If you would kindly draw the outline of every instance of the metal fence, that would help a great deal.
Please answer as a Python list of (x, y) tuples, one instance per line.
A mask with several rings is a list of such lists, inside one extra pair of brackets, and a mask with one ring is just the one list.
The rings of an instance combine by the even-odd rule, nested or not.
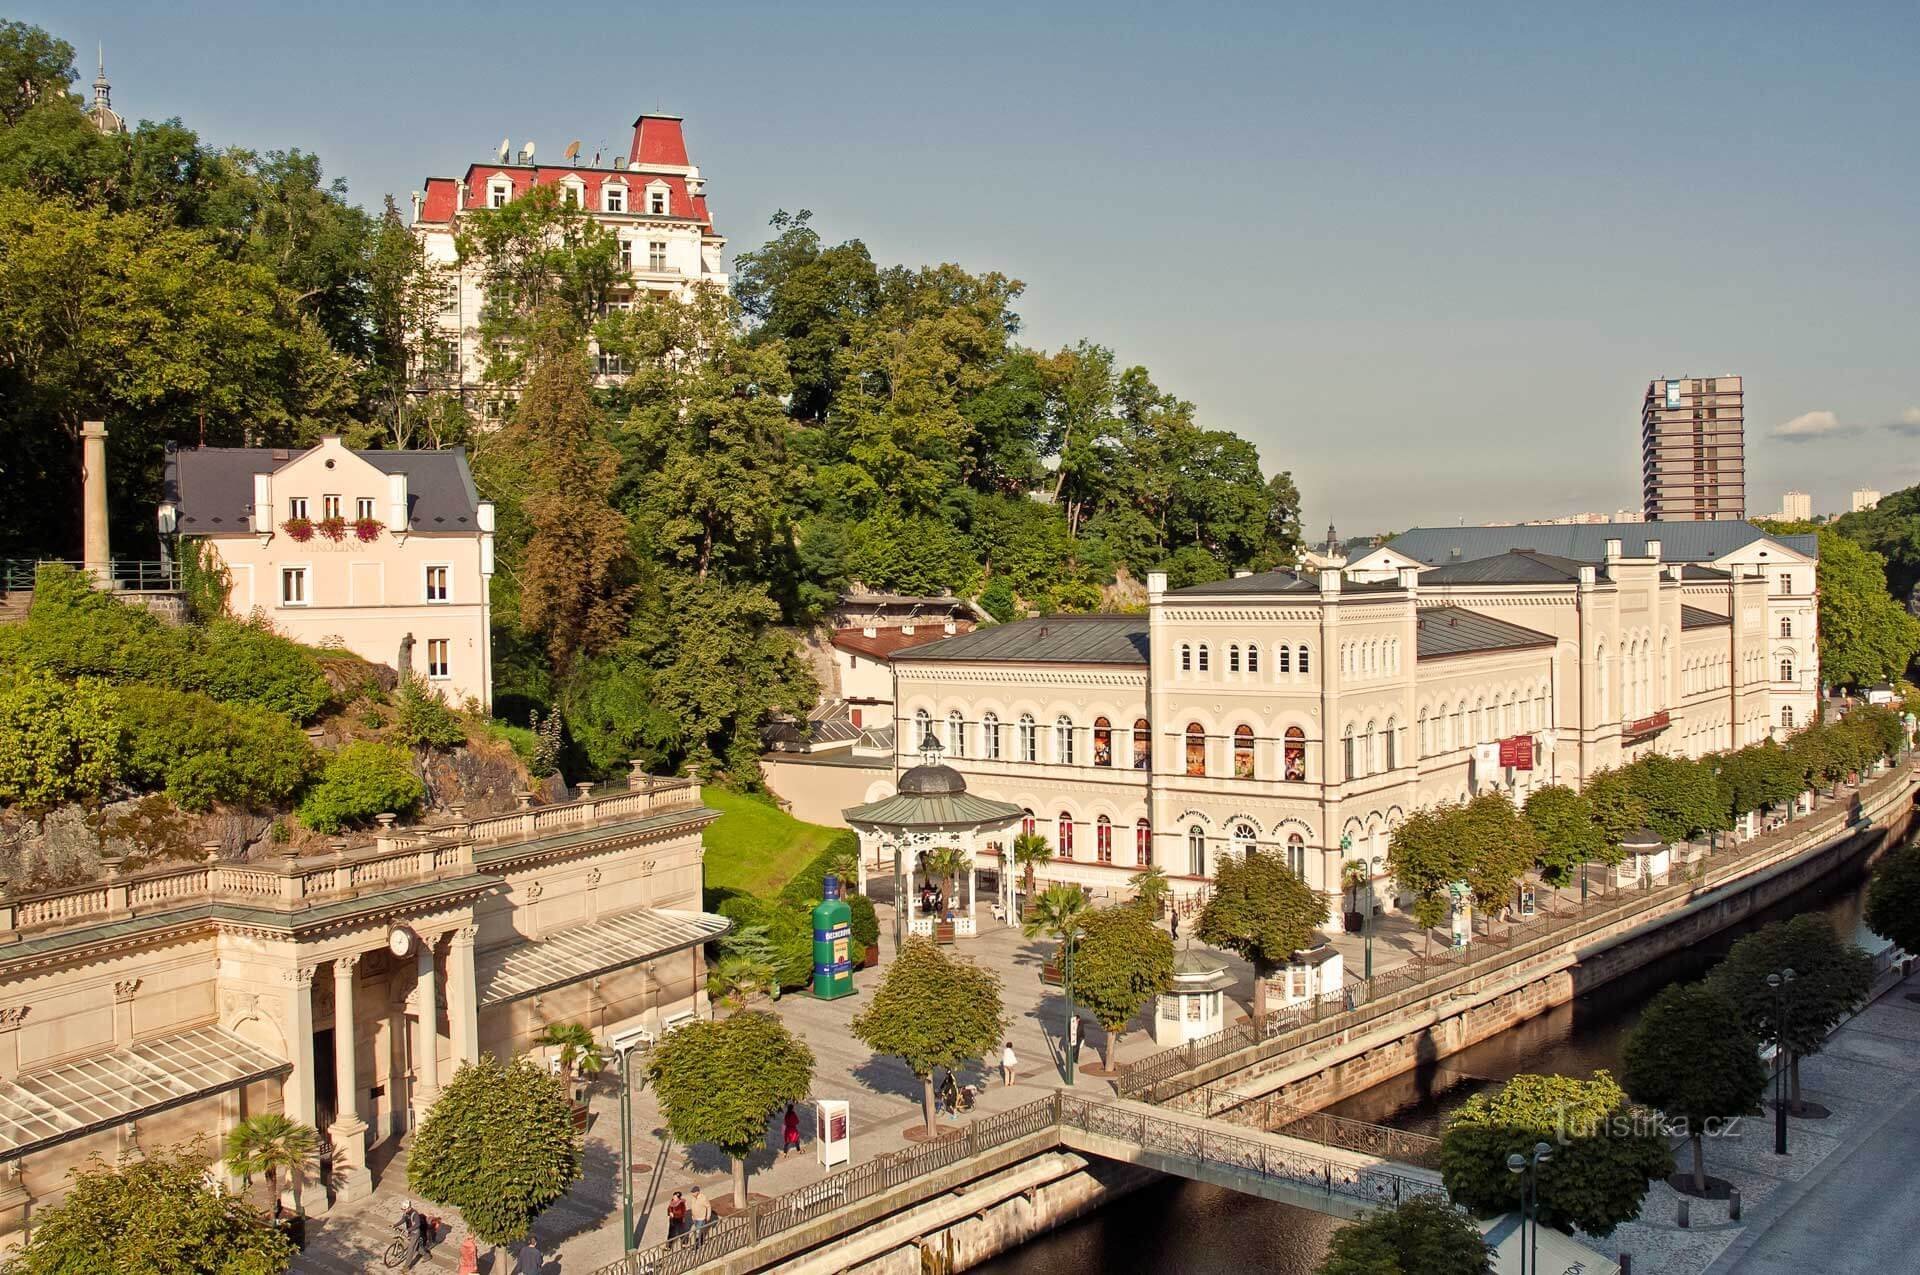
[(1179, 1109), (1210, 1118), (1393, 1161), (1437, 1169), (1439, 1140), (1422, 1134), (1305, 1109), (1279, 1100), (1271, 1094), (1250, 1097), (1225, 1088), (1205, 1087), (1185, 1093)]
[[(116, 592), (175, 592), (181, 589), (181, 573), (178, 561), (112, 559), (106, 564), (104, 574), (106, 585)], [(0, 559), (0, 593), (32, 590), (37, 569), (43, 565), (63, 566), (79, 572), (88, 571), (85, 563), (73, 560), (32, 559)]]

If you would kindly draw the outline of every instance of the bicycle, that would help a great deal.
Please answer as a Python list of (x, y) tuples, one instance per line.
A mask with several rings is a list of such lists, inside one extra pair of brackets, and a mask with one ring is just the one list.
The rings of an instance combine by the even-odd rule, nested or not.
[[(391, 1269), (400, 1267), (405, 1260), (408, 1249), (408, 1240), (404, 1234), (393, 1239), (384, 1251), (383, 1262), (385, 1267)], [(429, 1243), (436, 1239), (442, 1222), (437, 1216), (427, 1215)], [(403, 1221), (396, 1221), (394, 1225), (397, 1230), (403, 1225)]]

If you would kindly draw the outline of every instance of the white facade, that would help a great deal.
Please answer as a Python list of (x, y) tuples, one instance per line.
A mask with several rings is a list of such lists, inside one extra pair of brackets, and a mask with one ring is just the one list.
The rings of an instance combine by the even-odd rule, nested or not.
[(1783, 494), (1781, 510), (1779, 516), (1783, 521), (1798, 522), (1809, 521), (1812, 516), (1811, 495), (1805, 492), (1790, 490)]

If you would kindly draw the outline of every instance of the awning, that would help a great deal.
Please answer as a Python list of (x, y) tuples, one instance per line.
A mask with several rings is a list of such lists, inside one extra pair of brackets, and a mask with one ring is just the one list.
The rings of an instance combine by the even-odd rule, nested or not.
[(0, 1162), (265, 1079), (290, 1069), (291, 1064), (222, 1028), (207, 1026), (0, 1082)]
[(709, 913), (638, 909), (582, 926), (555, 932), (549, 936), (483, 954), (477, 963), (476, 976), (481, 1006), (503, 1003), (700, 945), (724, 933), (731, 924), (726, 918)]

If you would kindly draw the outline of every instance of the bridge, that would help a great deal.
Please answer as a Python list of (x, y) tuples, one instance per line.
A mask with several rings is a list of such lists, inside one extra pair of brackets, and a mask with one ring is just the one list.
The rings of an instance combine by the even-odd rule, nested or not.
[(1068, 1152), (1188, 1179), (1348, 1219), (1411, 1197), (1445, 1195), (1436, 1169), (1341, 1144), (1367, 1142), (1432, 1161), (1434, 1140), (1329, 1117), (1308, 1125), (1283, 1112), (1293, 1132), (1272, 1132), (1258, 1126), (1273, 1111), (1252, 1100), (1239, 1109), (1247, 1123), (1154, 1107), (1137, 1101), (1093, 1097), (1062, 1089), (1045, 1098), (974, 1122), (946, 1139), (858, 1165), (730, 1217), (716, 1219), (698, 1248), (657, 1245), (602, 1268), (596, 1275), (676, 1275), (685, 1271), (748, 1272), (779, 1265), (797, 1273), (838, 1271), (861, 1260), (836, 1241), (871, 1227), (896, 1234), (876, 1241), (885, 1250), (983, 1213), (983, 1204), (968, 1185), (994, 1177), (997, 1199), (1031, 1191), (1058, 1171), (1043, 1163), (1053, 1153)]

